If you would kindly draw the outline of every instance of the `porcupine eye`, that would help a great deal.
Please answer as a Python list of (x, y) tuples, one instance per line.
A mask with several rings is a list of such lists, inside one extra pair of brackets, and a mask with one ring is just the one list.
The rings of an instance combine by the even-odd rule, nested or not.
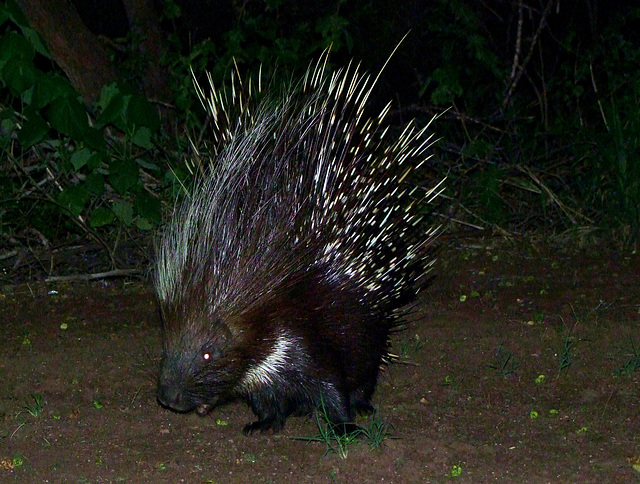
[(216, 361), (221, 358), (225, 347), (229, 344), (230, 338), (230, 334), (227, 327), (219, 320), (214, 321), (218, 327), (218, 332), (212, 337), (207, 342), (202, 348), (201, 354), (203, 363), (211, 363)]
[(205, 349), (204, 351), (203, 349), (202, 357), (203, 363), (210, 363), (214, 361), (219, 358), (221, 352), (210, 349)]
[(209, 364), (214, 362), (218, 360), (222, 357), (222, 350), (216, 345), (208, 345), (202, 349), (201, 356), (202, 360), (200, 361), (204, 364)]

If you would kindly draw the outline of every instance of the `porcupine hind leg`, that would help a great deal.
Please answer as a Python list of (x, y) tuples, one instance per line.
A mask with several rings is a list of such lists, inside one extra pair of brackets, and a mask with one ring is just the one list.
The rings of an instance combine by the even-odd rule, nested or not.
[(368, 415), (375, 413), (375, 409), (370, 402), (374, 392), (377, 379), (378, 368), (377, 367), (371, 377), (358, 387), (349, 393), (349, 397), (351, 405), (351, 409), (353, 413), (356, 413)]
[[(370, 397), (366, 398), (360, 397), (361, 393), (359, 389), (353, 393), (351, 398), (352, 402), (352, 409), (354, 413), (366, 415), (370, 415), (375, 413), (375, 407), (372, 406), (370, 402)], [(366, 391), (370, 395), (373, 391)]]
[(364, 364), (358, 369), (357, 376), (350, 380), (349, 400), (353, 414), (371, 414), (375, 413), (375, 409), (371, 404), (371, 400), (374, 393), (380, 371), (380, 367), (382, 356), (382, 348), (386, 348), (386, 335), (383, 333), (376, 335), (370, 340), (364, 340), (368, 342), (367, 349), (367, 354), (369, 357), (365, 359)]
[(325, 418), (335, 434), (341, 436), (352, 434), (360, 433), (362, 429), (354, 423), (354, 417), (353, 406), (351, 402), (349, 393), (343, 391), (339, 391), (335, 386), (330, 383), (324, 383), (324, 388), (317, 409)]

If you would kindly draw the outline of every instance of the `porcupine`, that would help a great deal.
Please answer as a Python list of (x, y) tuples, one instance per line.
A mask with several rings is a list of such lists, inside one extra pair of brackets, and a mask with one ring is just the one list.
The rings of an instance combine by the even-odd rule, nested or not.
[(196, 84), (203, 105), (214, 121), (214, 138), (222, 147), (211, 152), (209, 167), (170, 221), (157, 247), (156, 287), (163, 324), (163, 353), (158, 379), (157, 397), (160, 405), (179, 412), (195, 411), (202, 417), (217, 405), (241, 398), (250, 406), (258, 420), (244, 427), (244, 434), (268, 430), (279, 432), (288, 416), (308, 414), (321, 408), (333, 426), (351, 432), (356, 412), (373, 410), (371, 402), (381, 366), (389, 358), (389, 334), (404, 322), (405, 308), (425, 284), (433, 261), (432, 248), (437, 229), (420, 226), (441, 185), (427, 189), (407, 184), (407, 175), (422, 168), (432, 141), (427, 126), (419, 130), (410, 122), (398, 136), (387, 142), (384, 124), (389, 104), (374, 118), (364, 116), (376, 80), (352, 63), (329, 75), (326, 55), (310, 66), (301, 82), (290, 85), (280, 97), (245, 91), (239, 76), (233, 75), (233, 94), (212, 88), (208, 95)]

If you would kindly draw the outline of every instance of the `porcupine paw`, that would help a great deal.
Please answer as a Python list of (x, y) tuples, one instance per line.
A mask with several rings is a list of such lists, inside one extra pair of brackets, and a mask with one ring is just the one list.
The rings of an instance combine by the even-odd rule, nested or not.
[(259, 420), (250, 423), (244, 426), (243, 431), (243, 435), (249, 436), (258, 431), (262, 433), (268, 432), (273, 434), (277, 433), (281, 430), (284, 425), (284, 421), (276, 418), (267, 418)]
[(362, 415), (373, 415), (376, 413), (376, 409), (370, 404), (366, 402), (362, 401), (360, 402), (354, 402), (353, 405), (353, 410), (358, 413)]

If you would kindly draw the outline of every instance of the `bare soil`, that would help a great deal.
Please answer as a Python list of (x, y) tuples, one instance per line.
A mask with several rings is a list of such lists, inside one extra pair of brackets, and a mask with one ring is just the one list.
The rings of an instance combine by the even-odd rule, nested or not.
[[(372, 449), (364, 436), (348, 446), (346, 458), (329, 451), (324, 443), (295, 440), (319, 434), (314, 418), (290, 418), (281, 434), (244, 436), (240, 428), (254, 417), (241, 402), (214, 409), (208, 417), (175, 414), (160, 407), (155, 400), (154, 374), (160, 352), (159, 323), (153, 293), (146, 284), (122, 281), (85, 284), (23, 284), (0, 289), (0, 482), (156, 483), (307, 482), (525, 482), (580, 483), (640, 482), (640, 255), (595, 248), (571, 252), (547, 247), (539, 250), (531, 242), (518, 246), (502, 244), (496, 248), (449, 247), (440, 256), (434, 283), (420, 298), (407, 327), (394, 337), (394, 350), (401, 358), (382, 374), (374, 400), (377, 421), (390, 426), (380, 448)], [(370, 421), (362, 417), (357, 423), (367, 427)]]

